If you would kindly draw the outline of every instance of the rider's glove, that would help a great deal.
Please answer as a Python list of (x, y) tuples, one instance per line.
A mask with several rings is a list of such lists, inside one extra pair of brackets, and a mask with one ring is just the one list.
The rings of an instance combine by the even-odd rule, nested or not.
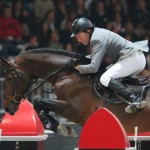
[(75, 63), (73, 59), (69, 59), (67, 63), (66, 62), (66, 67), (70, 69), (75, 69), (74, 66), (75, 68)]

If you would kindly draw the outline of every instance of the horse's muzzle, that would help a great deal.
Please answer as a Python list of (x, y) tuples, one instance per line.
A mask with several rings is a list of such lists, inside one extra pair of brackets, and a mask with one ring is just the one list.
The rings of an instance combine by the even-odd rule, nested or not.
[(15, 115), (15, 114), (19, 107), (19, 105), (12, 101), (9, 101), (6, 107), (4, 108), (6, 112), (10, 114), (11, 115)]

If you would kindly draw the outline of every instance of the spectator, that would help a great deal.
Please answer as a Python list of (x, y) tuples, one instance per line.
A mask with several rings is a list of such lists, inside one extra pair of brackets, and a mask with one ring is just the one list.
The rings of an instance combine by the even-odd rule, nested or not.
[(19, 54), (20, 52), (18, 48), (17, 50), (17, 46), (22, 40), (22, 31), (21, 26), (18, 21), (14, 18), (13, 19), (12, 12), (12, 8), (8, 6), (7, 6), (4, 8), (3, 15), (1, 18), (1, 32), (0, 30), (1, 34), (0, 38), (1, 42), (3, 39), (2, 48), (3, 46), (3, 51), (5, 51), (5, 54), (3, 55), (7, 54), (9, 56), (14, 56)]
[(42, 22), (42, 25), (41, 23), (40, 28), (38, 34), (39, 46), (42, 47), (48, 47), (50, 37), (51, 33), (51, 31), (47, 22), (45, 21), (46, 22)]
[(12, 9), (13, 15), (13, 17), (19, 21), (20, 21), (22, 13), (23, 8), (23, 4), (22, 1), (18, 0), (16, 2), (15, 0), (15, 4), (14, 2)]
[[(126, 37), (126, 38), (131, 41), (137, 41), (138, 39), (137, 38), (137, 34), (135, 32), (133, 23), (131, 21), (127, 21), (125, 24), (124, 30), (122, 30), (120, 34), (124, 37)], [(130, 37), (130, 39), (128, 39), (127, 37)]]
[(72, 32), (71, 33), (72, 29), (72, 22), (69, 20), (67, 20), (66, 23), (66, 28), (62, 30), (61, 29), (59, 33), (60, 37), (60, 42), (64, 45), (66, 45), (66, 43), (71, 42), (71, 41), (72, 40), (67, 38), (70, 37), (70, 36)]
[(137, 3), (136, 7), (133, 9), (132, 18), (133, 22), (135, 26), (139, 24), (141, 24), (143, 27), (148, 29), (149, 27), (150, 20), (149, 22), (150, 18), (150, 15), (147, 8), (145, 0), (138, 0)]
[(52, 31), (56, 30), (56, 26), (55, 17), (55, 11), (53, 10), (49, 10), (45, 16), (44, 22), (45, 20), (48, 24), (51, 31)]
[(120, 5), (117, 3), (114, 5), (114, 14), (115, 16), (118, 12), (122, 17), (123, 15), (122, 14), (122, 10)]
[(85, 3), (85, 9), (87, 12), (90, 8), (90, 6), (92, 2), (92, 0), (86, 0)]
[(85, 0), (77, 0), (74, 2), (76, 2), (75, 6), (77, 11), (75, 12), (77, 12), (77, 16), (78, 18), (84, 16), (85, 16), (86, 11), (85, 8)]
[(146, 29), (144, 28), (142, 24), (137, 24), (137, 27), (135, 28), (135, 32), (137, 36), (137, 39), (140, 40), (144, 39), (144, 37), (146, 33)]
[(55, 18), (56, 22), (56, 25), (57, 29), (63, 28), (62, 27), (63, 22), (67, 19), (67, 15), (66, 8), (64, 1), (58, 1), (57, 7), (55, 13), (56, 11), (55, 15), (56, 13), (56, 20)]
[(2, 35), (1, 39), (8, 40), (21, 40), (22, 36), (22, 31), (21, 26), (18, 21), (14, 18), (13, 19), (12, 12), (12, 8), (10, 7), (5, 7), (4, 10), (3, 15), (1, 19), (1, 21)]
[(125, 21), (127, 14), (128, 16), (128, 6), (126, 0), (118, 0), (120, 1), (116, 1), (114, 5), (114, 13), (120, 13), (121, 15), (124, 19)]
[(91, 18), (92, 22), (96, 25), (94, 26), (103, 27), (104, 28), (109, 19), (108, 15), (105, 9), (105, 5), (102, 1), (98, 1), (98, 2), (95, 7), (96, 8), (92, 10), (94, 11), (92, 11), (90, 16), (88, 17)]
[(63, 49), (63, 45), (61, 44), (59, 40), (59, 36), (57, 31), (52, 31), (50, 38), (50, 42), (48, 47), (50, 48), (59, 49)]
[[(37, 32), (37, 28), (38, 26), (37, 25), (36, 18), (33, 11), (29, 11), (31, 10), (27, 8), (24, 8), (22, 12), (22, 13), (21, 17), (20, 22), (22, 26), (22, 28), (24, 32), (23, 31), (24, 35), (24, 38), (29, 36), (31, 34), (36, 34)], [(26, 29), (27, 30), (29, 31), (27, 35)]]
[(35, 0), (34, 7), (36, 18), (40, 20), (44, 17), (49, 10), (55, 10), (55, 6), (52, 0)]
[(113, 32), (118, 33), (118, 34), (122, 32), (123, 29), (122, 18), (120, 13), (116, 13), (115, 18), (113, 22)]
[(72, 21), (77, 18), (77, 15), (75, 10), (74, 9), (70, 9), (70, 11), (69, 9), (67, 13), (68, 15), (68, 20)]
[(30, 42), (25, 45), (26, 49), (26, 51), (28, 51), (34, 49), (39, 48), (39, 46), (38, 39), (36, 35), (31, 35), (29, 41)]
[[(71, 33), (70, 30), (70, 23), (68, 22), (73, 22), (77, 18), (81, 16), (85, 16), (91, 19), (96, 26), (103, 27), (107, 29), (118, 33), (130, 40), (134, 41), (139, 40), (143, 40), (145, 36), (149, 29), (149, 14), (148, 10), (149, 6), (148, 7), (149, 1), (147, 0), (138, 0), (134, 1), (126, 0), (94, 0), (96, 1), (88, 0), (77, 0), (73, 1), (69, 0), (34, 0), (0, 0), (0, 44), (0, 48), (2, 53), (4, 49), (6, 51), (1, 54), (9, 54), (10, 51), (16, 50), (15, 55), (19, 53), (17, 49), (19, 43), (23, 41), (30, 43), (30, 35), (37, 35), (39, 43), (39, 46), (44, 47), (48, 47), (50, 39), (51, 32), (56, 30), (58, 31), (60, 40), (59, 41), (65, 48), (70, 42), (74, 49), (84, 49), (83, 46), (76, 47), (76, 43), (69, 39)], [(20, 27), (20, 36), (16, 36), (16, 29), (12, 27), (13, 32), (13, 36), (8, 36), (8, 38), (4, 38), (3, 21), (4, 17), (2, 15), (3, 11), (2, 10), (7, 3), (9, 6), (13, 6), (13, 17), (18, 23)], [(8, 29), (7, 32), (11, 32)]]

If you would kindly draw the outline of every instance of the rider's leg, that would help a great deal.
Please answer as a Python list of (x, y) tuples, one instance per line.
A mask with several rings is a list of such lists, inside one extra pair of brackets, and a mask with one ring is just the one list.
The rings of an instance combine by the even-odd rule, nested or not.
[(131, 112), (136, 111), (136, 109), (141, 109), (145, 107), (146, 105), (146, 101), (140, 101), (142, 100), (135, 95), (127, 88), (122, 84), (116, 80), (115, 79), (111, 79), (108, 86), (111, 90), (113, 90), (119, 94), (120, 95), (127, 100), (128, 100), (132, 103), (133, 107), (130, 106), (130, 105), (126, 107), (125, 111), (128, 113), (133, 113)]
[(145, 57), (142, 52), (141, 54), (140, 52), (132, 56), (132, 55), (119, 61), (115, 64), (102, 75), (100, 79), (101, 84), (113, 90), (119, 94), (124, 98), (127, 100), (128, 100), (134, 105), (136, 109), (134, 109), (134, 107), (131, 107), (132, 105), (128, 105), (125, 110), (127, 113), (131, 113), (137, 109), (139, 109), (143, 108), (146, 106), (146, 102), (145, 101), (141, 101), (141, 99), (137, 97), (128, 89), (122, 84), (116, 80), (115, 79), (124, 77), (132, 75), (137, 73), (143, 70), (145, 66), (146, 60), (145, 62)]

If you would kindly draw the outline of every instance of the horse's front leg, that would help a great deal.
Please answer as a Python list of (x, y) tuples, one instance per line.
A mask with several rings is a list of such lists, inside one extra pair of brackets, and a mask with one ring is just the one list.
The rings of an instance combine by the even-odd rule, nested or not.
[[(48, 130), (51, 130), (60, 135), (66, 136), (70, 136), (75, 137), (77, 136), (75, 132), (71, 127), (67, 127), (60, 124), (49, 114), (49, 111), (52, 111), (58, 113), (55, 110), (59, 109), (59, 104), (55, 104), (58, 102), (55, 103), (56, 100), (48, 100), (41, 98), (43, 99), (35, 100), (34, 104), (34, 108), (36, 111), (40, 119), (43, 124), (44, 128)], [(51, 103), (53, 107), (51, 109)]]
[(70, 121), (77, 122), (78, 120), (78, 115), (74, 115), (78, 113), (77, 112), (73, 104), (72, 106), (68, 101), (62, 100), (52, 100), (50, 99), (40, 98), (37, 103), (38, 103), (40, 107), (45, 109), (49, 111), (55, 112), (57, 114), (70, 120)]

